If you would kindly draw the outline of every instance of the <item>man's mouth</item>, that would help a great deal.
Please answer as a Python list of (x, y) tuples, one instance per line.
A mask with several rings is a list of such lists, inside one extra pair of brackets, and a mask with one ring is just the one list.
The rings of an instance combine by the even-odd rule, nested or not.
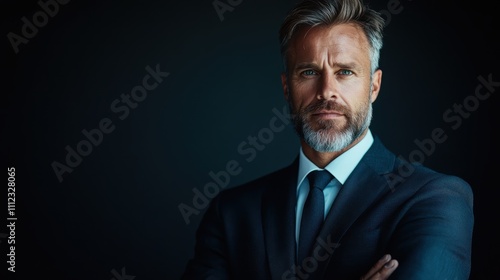
[(344, 116), (344, 114), (340, 112), (331, 110), (320, 110), (322, 111), (317, 111), (319, 112), (312, 113), (312, 117), (313, 117), (321, 119), (335, 119), (340, 118)]

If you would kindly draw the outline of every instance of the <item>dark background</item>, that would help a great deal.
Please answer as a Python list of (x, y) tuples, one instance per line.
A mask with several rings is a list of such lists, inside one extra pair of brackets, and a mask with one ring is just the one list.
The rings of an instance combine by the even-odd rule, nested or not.
[[(1, 279), (105, 279), (118, 279), (115, 273), (133, 276), (137, 279), (178, 279), (193, 251), (195, 231), (203, 213), (192, 215), (187, 226), (178, 208), (179, 204), (193, 205), (193, 188), (199, 189), (212, 180), (208, 173), (225, 169), (227, 161), (236, 160), (243, 171), (229, 180), (232, 187), (289, 164), (298, 152), (298, 140), (290, 127), (273, 135), (272, 141), (249, 162), (237, 149), (238, 145), (268, 126), (275, 108), (281, 110), (285, 104), (279, 78), (282, 69), (277, 33), (280, 23), (294, 1), (244, 1), (225, 14), (222, 22), (210, 1), (72, 1), (59, 7), (59, 12), (15, 53), (6, 35), (11, 32), (21, 35), (23, 15), (31, 20), (34, 13), (41, 10), (36, 1), (14, 1), (2, 4), (2, 116), (4, 123), (1, 138), (3, 168), (14, 166), (16, 170), (16, 278), (10, 273)], [(465, 6), (456, 2), (401, 0), (399, 13), (392, 15), (386, 29), (380, 64), (384, 74), (381, 93), (375, 104), (372, 130), (393, 152), (406, 158), (418, 148), (414, 141), (429, 138), (435, 128), (442, 128), (449, 138), (426, 157), (424, 164), (439, 171), (460, 176), (470, 183), (475, 194), (475, 227), (471, 279), (493, 279), (499, 275), (498, 185), (496, 181), (498, 150), (498, 118), (493, 112), (497, 108), (499, 87), (453, 130), (442, 114), (473, 96), (480, 76), (500, 81), (498, 29), (493, 20), (495, 12), (492, 2), (472, 1)], [(103, 118), (109, 118), (115, 127), (88, 156), (59, 182), (51, 166), (54, 161), (65, 164), (67, 144), (74, 149), (85, 138), (81, 131), (95, 129)], [(148, 65), (154, 67), (171, 74), (122, 120), (109, 108), (113, 101), (142, 82)], [(2, 238), (0, 243), (2, 275), (6, 270), (7, 239)], [(388, 0), (369, 1), (375, 10), (387, 9)], [(8, 233), (3, 217), (0, 233)], [(7, 201), (6, 185), (1, 199)], [(6, 213), (7, 204), (3, 203), (1, 213)]]

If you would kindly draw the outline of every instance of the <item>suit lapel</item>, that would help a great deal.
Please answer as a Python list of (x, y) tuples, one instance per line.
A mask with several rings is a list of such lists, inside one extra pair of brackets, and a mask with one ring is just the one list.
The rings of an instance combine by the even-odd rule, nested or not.
[(345, 233), (364, 211), (384, 193), (390, 191), (390, 189), (387, 182), (382, 174), (388, 173), (391, 170), (394, 163), (394, 156), (387, 151), (376, 138), (374, 143), (358, 165), (353, 171), (339, 192), (320, 232), (319, 237), (320, 241), (315, 243), (314, 248), (319, 246), (329, 252), (329, 258), (323, 262), (319, 262), (315, 275), (323, 275), (334, 251), (337, 246), (342, 246), (341, 239)]
[(262, 213), (264, 237), (268, 261), (269, 269), (271, 273), (272, 279), (282, 279), (282, 275), (287, 271), (291, 269), (295, 262), (296, 245), (295, 240), (295, 216), (296, 194), (296, 178), (298, 170), (298, 158), (294, 163), (279, 173), (278, 176), (274, 176), (271, 185), (263, 195)]

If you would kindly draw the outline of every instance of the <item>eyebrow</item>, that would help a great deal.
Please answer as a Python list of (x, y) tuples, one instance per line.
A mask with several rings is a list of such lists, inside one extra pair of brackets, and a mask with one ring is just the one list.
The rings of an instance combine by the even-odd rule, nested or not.
[[(298, 63), (294, 69), (297, 70), (309, 69), (311, 68), (316, 69), (320, 67), (318, 65), (314, 63), (305, 62), (303, 63)], [(333, 66), (337, 68), (348, 69), (353, 69), (357, 68), (357, 64), (353, 62), (349, 62), (351, 63), (334, 63), (334, 65)]]

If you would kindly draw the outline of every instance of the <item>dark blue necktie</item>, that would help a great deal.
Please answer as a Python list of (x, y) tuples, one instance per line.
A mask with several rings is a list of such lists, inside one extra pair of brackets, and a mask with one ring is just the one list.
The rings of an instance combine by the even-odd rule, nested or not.
[(333, 177), (327, 170), (318, 170), (310, 172), (308, 175), (310, 190), (304, 205), (300, 228), (298, 258), (298, 264), (300, 265), (305, 258), (308, 257), (311, 251), (324, 220), (324, 210), (325, 204), (323, 190), (332, 179)]

